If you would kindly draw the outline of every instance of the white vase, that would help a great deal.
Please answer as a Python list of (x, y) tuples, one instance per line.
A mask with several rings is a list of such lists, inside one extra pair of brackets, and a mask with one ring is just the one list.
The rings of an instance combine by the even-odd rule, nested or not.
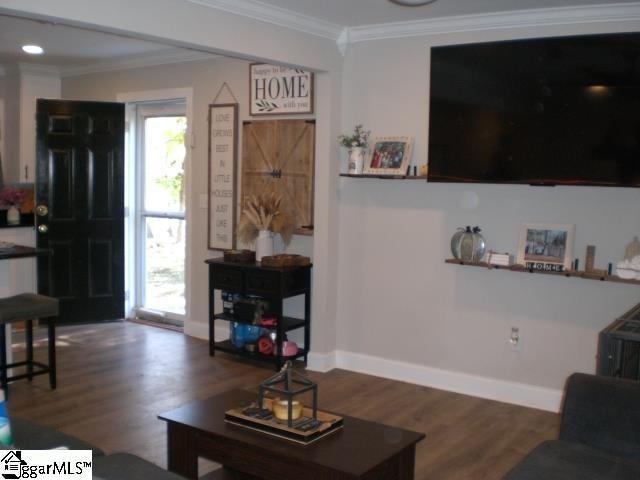
[(364, 161), (366, 153), (366, 147), (353, 147), (349, 150), (348, 165), (348, 174), (362, 174), (363, 172)]
[(261, 261), (262, 257), (267, 256), (273, 255), (274, 251), (274, 235), (272, 231), (266, 230), (260, 230), (257, 237), (256, 242), (256, 260)]
[(16, 225), (20, 224), (20, 217), (21, 215), (19, 210), (15, 205), (11, 205), (7, 211), (7, 224), (12, 225)]

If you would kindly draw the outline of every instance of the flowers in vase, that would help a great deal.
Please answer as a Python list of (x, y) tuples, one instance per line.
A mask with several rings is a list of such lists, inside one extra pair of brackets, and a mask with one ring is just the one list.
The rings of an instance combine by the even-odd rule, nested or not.
[(283, 196), (272, 192), (255, 195), (246, 196), (245, 203), (237, 229), (239, 240), (244, 243), (249, 243), (255, 240), (261, 230), (268, 230), (281, 235), (284, 243), (288, 245), (295, 229), (295, 224), (294, 217), (282, 207)]
[(4, 206), (12, 206), (19, 207), (24, 200), (26, 199), (27, 195), (26, 191), (23, 189), (15, 187), (5, 187), (0, 193), (0, 203)]
[(367, 147), (369, 138), (371, 131), (365, 131), (362, 124), (358, 124), (360, 125), (356, 125), (354, 131), (352, 135), (340, 135), (338, 138), (340, 145), (347, 148), (362, 147), (360, 148)]

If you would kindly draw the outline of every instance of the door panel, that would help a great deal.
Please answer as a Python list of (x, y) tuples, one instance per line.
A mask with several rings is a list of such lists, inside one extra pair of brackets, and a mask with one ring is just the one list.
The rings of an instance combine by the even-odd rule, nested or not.
[(37, 244), (39, 248), (51, 249), (52, 254), (38, 259), (38, 292), (60, 298), (60, 312), (59, 321), (65, 323), (107, 320), (123, 318), (124, 312), (124, 105), (115, 103), (38, 100), (37, 125), (37, 171), (36, 200), (38, 205), (47, 205), (49, 214), (37, 217), (37, 225), (47, 225), (48, 232), (37, 232)]

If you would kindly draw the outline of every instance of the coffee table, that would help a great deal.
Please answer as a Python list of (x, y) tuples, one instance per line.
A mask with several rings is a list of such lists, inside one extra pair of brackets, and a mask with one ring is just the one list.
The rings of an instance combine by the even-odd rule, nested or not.
[(168, 470), (194, 480), (198, 477), (198, 456), (220, 463), (230, 472), (246, 474), (235, 478), (256, 478), (269, 480), (370, 479), (406, 480), (414, 478), (415, 445), (424, 438), (424, 434), (351, 417), (344, 416), (343, 428), (309, 445), (302, 445), (224, 422), (224, 414), (227, 409), (248, 404), (256, 399), (256, 395), (239, 390), (233, 390), (213, 397), (192, 403), (158, 416), (168, 424)]

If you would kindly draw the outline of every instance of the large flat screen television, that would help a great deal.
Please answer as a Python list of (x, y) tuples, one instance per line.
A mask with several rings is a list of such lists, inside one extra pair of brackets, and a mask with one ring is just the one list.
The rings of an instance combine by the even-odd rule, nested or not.
[(542, 185), (587, 185), (640, 187), (640, 33), (627, 33), (532, 39), (435, 47), (431, 51), (428, 181), (439, 182), (512, 183)]

